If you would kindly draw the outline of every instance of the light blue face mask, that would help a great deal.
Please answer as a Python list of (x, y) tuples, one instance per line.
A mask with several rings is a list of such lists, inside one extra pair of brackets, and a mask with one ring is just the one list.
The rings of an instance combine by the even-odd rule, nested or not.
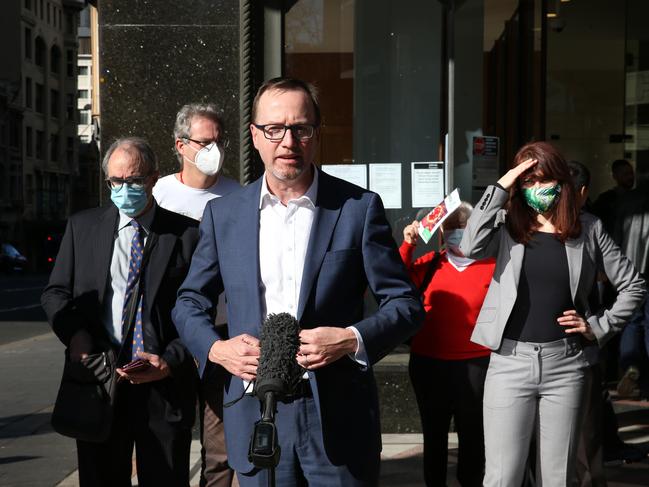
[(146, 206), (148, 202), (148, 195), (144, 186), (135, 184), (131, 185), (125, 183), (119, 189), (111, 188), (111, 199), (115, 205), (121, 212), (130, 217), (137, 216)]
[(444, 232), (443, 236), (447, 249), (448, 249), (457, 255), (461, 256), (463, 255), (460, 250), (460, 244), (465, 229), (461, 228), (450, 230)]

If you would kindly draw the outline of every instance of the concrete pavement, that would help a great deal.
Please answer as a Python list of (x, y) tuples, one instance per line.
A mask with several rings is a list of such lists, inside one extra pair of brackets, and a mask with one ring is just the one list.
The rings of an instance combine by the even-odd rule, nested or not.
[[(47, 333), (0, 345), (0, 455), (0, 485), (8, 487), (77, 486), (75, 442), (53, 432), (48, 422), (59, 382), (63, 358), (63, 348), (53, 334)], [(421, 470), (422, 452), (421, 434), (383, 434), (384, 448), (382, 462), (381, 485), (392, 487), (411, 487), (423, 485)], [(616, 401), (622, 436), (629, 442), (649, 442), (649, 403), (634, 401)], [(640, 463), (607, 469), (610, 487), (645, 487), (649, 485), (649, 460)], [(449, 487), (458, 485), (454, 479), (457, 456), (457, 438), (452, 432), (449, 436)], [(192, 486), (198, 485), (198, 474), (200, 467), (200, 445), (196, 439), (192, 444), (191, 467)], [(22, 326), (18, 321), (12, 326)]]

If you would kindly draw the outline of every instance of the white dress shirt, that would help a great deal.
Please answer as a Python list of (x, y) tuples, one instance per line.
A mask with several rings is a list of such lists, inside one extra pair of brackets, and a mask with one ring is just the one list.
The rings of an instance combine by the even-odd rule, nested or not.
[[(318, 171), (314, 169), (313, 182), (305, 194), (298, 198), (289, 200), (285, 207), (278, 197), (269, 192), (265, 175), (261, 186), (260, 201), (259, 260), (260, 266), (262, 315), (264, 319), (268, 314), (286, 312), (296, 317), (298, 309), (301, 285), (308, 244), (316, 211), (316, 200), (318, 188)], [(350, 354), (350, 357), (365, 367), (368, 362), (361, 335), (355, 327), (349, 326), (357, 338), (358, 347), (355, 354)]]
[[(131, 245), (131, 241), (135, 233), (135, 229), (131, 224), (132, 219), (120, 211), (118, 227), (115, 236), (114, 246), (111, 261), (102, 320), (112, 341), (117, 344), (122, 343), (122, 319), (124, 300), (128, 277)], [(136, 219), (144, 231), (144, 246), (148, 237), (155, 212), (155, 203), (152, 208), (143, 215)]]

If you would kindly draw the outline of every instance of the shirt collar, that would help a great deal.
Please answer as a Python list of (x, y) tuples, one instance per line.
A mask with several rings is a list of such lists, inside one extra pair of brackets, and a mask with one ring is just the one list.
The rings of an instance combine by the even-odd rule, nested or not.
[[(314, 209), (317, 196), (318, 189), (319, 173), (314, 164), (313, 167), (314, 175), (312, 183), (304, 195), (289, 201), (301, 202), (300, 201), (306, 202)], [(279, 202), (279, 198), (271, 193), (267, 185), (266, 174), (264, 174), (261, 187), (259, 206), (260, 209), (273, 202)]]
[[(145, 213), (136, 218), (137, 221), (145, 231), (147, 235), (150, 233), (151, 226), (155, 215), (157, 205), (154, 200), (152, 207)], [(119, 210), (119, 215), (118, 232), (130, 224), (133, 218), (126, 215)]]

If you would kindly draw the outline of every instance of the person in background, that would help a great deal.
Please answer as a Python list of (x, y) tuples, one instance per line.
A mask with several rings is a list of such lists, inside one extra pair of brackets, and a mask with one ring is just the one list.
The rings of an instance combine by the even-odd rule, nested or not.
[[(224, 196), (240, 188), (239, 182), (221, 175), (225, 156), (224, 127), (215, 104), (190, 103), (185, 105), (178, 111), (173, 131), (174, 147), (180, 166), (179, 172), (160, 178), (153, 189), (153, 194), (159, 206), (200, 221), (207, 203), (212, 199)], [(223, 425), (223, 386), (227, 373), (223, 367), (211, 363), (202, 378), (199, 398), (200, 404), (199, 413), (202, 462), (201, 466), (200, 487), (230, 487), (234, 478), (234, 471), (228, 466)], [(215, 328), (224, 332), (227, 320), (225, 295), (221, 294), (217, 306)]]
[[(428, 487), (446, 485), (448, 450), (448, 434), (451, 418), (454, 422), (459, 444), (457, 478), (462, 487), (478, 487), (482, 485), (485, 459), (482, 414), (482, 398), (490, 351), (486, 348), (471, 342), (470, 337), (493, 274), (495, 260), (491, 258), (479, 261), (465, 257), (458, 248), (472, 208), (470, 204), (462, 202), (459, 208), (446, 219), (441, 227), (445, 249), (440, 252), (430, 252), (413, 261), (413, 256), (418, 240), (418, 220), (414, 221), (403, 229), (404, 240), (399, 250), (411, 278), (422, 293), (425, 312), (424, 327), (412, 338), (409, 372), (418, 403), (424, 438), (424, 478)], [(435, 387), (431, 387), (431, 377), (435, 382)]]
[[(531, 439), (536, 430), (537, 481), (547, 486), (571, 485), (580, 426), (580, 415), (587, 364), (583, 351), (584, 340), (597, 340), (600, 346), (623, 326), (646, 295), (645, 283), (605, 231), (598, 219), (579, 210), (579, 202), (566, 161), (556, 148), (545, 141), (524, 145), (515, 156), (514, 165), (495, 185), (489, 186), (468, 221), (460, 247), (463, 254), (472, 258), (496, 257), (496, 269), (472, 335), (472, 341), (492, 349), (483, 400), (486, 464), (484, 486), (520, 487)], [(604, 271), (619, 292), (611, 308), (603, 311), (590, 308), (589, 297), (595, 285), (598, 269)]]
[(635, 175), (633, 167), (630, 162), (624, 159), (614, 160), (611, 166), (611, 174), (616, 183), (616, 186), (600, 194), (593, 204), (592, 212), (601, 219), (605, 230), (609, 233), (610, 236), (614, 236), (618, 208), (622, 197), (630, 191), (631, 191), (635, 183)]
[[(623, 251), (639, 270), (645, 281), (649, 280), (649, 173), (639, 174), (637, 188), (628, 193), (621, 201), (616, 234)], [(649, 398), (649, 299), (642, 307), (638, 310), (622, 333), (620, 344), (620, 365), (624, 373), (618, 384), (618, 393), (624, 397), (632, 397)]]

